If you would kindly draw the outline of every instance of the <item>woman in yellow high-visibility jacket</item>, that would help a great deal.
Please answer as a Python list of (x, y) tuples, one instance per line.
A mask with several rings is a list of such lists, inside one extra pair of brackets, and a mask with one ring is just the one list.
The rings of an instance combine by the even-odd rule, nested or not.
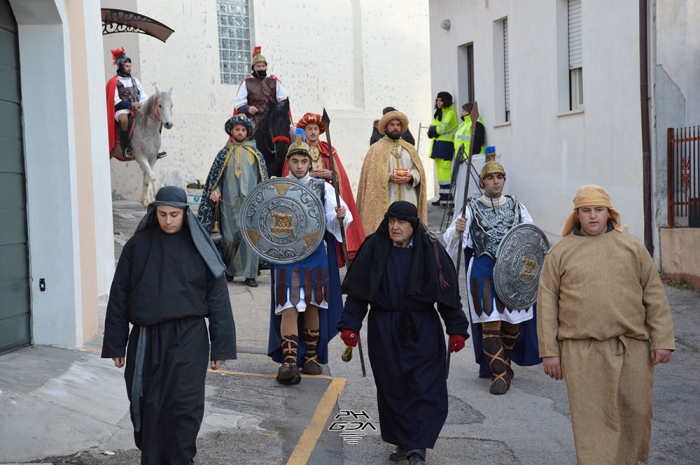
[(454, 150), (453, 144), (454, 136), (458, 127), (458, 120), (454, 107), (452, 95), (448, 92), (443, 91), (438, 93), (436, 98), (434, 118), (428, 131), (428, 137), (433, 139), (431, 146), (430, 157), (434, 159), (439, 187), (440, 196), (438, 201), (433, 203), (433, 205), (447, 206), (448, 202), (451, 202), (450, 194), (451, 176), (451, 167)]

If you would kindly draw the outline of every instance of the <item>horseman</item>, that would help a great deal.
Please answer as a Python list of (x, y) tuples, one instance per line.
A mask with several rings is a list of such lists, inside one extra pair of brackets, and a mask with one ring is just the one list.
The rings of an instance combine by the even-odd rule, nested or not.
[[(117, 67), (116, 75), (107, 82), (107, 102), (108, 108), (114, 107), (114, 118), (119, 124), (119, 137), (124, 159), (133, 161), (134, 155), (129, 143), (129, 132), (130, 120), (133, 116), (133, 111), (140, 108), (141, 104), (148, 99), (139, 80), (131, 75), (132, 63), (123, 48), (111, 50), (114, 62)], [(115, 144), (115, 125), (108, 119), (110, 154), (114, 148)], [(108, 110), (108, 117), (112, 113)]]
[(256, 46), (253, 51), (252, 66), (252, 71), (251, 75), (243, 80), (240, 84), (234, 104), (234, 115), (241, 114), (245, 114), (253, 122), (255, 127), (259, 127), (261, 122), (267, 111), (269, 103), (276, 104), (288, 99), (288, 94), (277, 77), (273, 75), (267, 76), (267, 69), (268, 65), (265, 57), (261, 53), (261, 46)]

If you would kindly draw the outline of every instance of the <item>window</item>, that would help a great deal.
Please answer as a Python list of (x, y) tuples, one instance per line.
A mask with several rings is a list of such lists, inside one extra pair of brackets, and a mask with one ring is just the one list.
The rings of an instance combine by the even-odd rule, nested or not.
[(569, 110), (577, 110), (583, 108), (583, 78), (582, 55), (582, 29), (581, 0), (568, 0), (568, 41), (569, 75)]
[(458, 46), (458, 63), (459, 91), (459, 106), (465, 103), (474, 102), (475, 100), (474, 77), (474, 52), (473, 43)]
[(252, 47), (251, 46), (251, 16), (249, 0), (217, 0), (217, 10), (220, 62), (220, 75), (221, 83), (237, 85), (250, 73)]

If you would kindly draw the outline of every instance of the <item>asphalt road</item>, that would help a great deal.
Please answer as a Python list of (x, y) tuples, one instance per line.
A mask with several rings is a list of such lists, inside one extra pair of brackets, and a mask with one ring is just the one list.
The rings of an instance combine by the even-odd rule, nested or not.
[[(269, 319), (270, 279), (264, 272), (256, 289), (247, 288), (239, 278), (229, 285), (238, 338), (239, 360), (225, 362), (220, 373), (209, 372), (207, 379), (206, 413), (198, 444), (197, 464), (389, 464), (388, 455), (393, 446), (381, 442), (374, 384), (366, 352), (367, 376), (362, 378), (357, 351), (349, 364), (340, 361), (344, 345), (337, 337), (330, 344), (330, 362), (321, 377), (305, 377), (297, 386), (281, 386), (273, 380), (278, 367), (266, 355)], [(478, 379), (471, 345), (469, 340), (466, 349), (452, 356), (452, 365), (448, 382), (450, 413), (435, 448), (428, 451), (428, 464), (559, 464), (576, 462), (565, 385), (544, 376), (541, 367), (516, 367), (512, 390), (502, 397), (488, 394), (489, 380)], [(698, 292), (666, 287), (673, 313), (677, 344), (672, 363), (657, 367), (654, 396), (655, 414), (652, 425), (651, 464), (698, 464), (700, 449), (700, 296)], [(35, 381), (34, 396), (47, 395), (79, 366), (83, 370), (102, 370), (103, 382), (115, 387), (108, 401), (94, 407), (109, 409), (114, 420), (105, 420), (111, 427), (110, 434), (65, 445), (66, 454), (41, 457), (33, 462), (60, 464), (133, 464), (139, 461), (139, 452), (134, 448), (121, 372), (96, 354), (102, 343), (99, 337), (87, 344), (88, 351), (78, 352), (52, 348), (35, 348), (37, 360), (56, 359), (49, 375)], [(118, 201), (114, 204), (115, 242), (119, 253), (144, 211), (136, 202)], [(343, 421), (350, 421), (350, 410), (356, 414), (355, 422), (363, 427), (351, 441), (341, 436)], [(431, 229), (438, 229), (443, 210), (431, 208)], [(103, 455), (106, 450), (116, 455)]]

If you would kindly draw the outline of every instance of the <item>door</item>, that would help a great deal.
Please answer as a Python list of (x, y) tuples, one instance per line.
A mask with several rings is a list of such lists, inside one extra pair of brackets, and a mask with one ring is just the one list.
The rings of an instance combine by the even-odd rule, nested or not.
[(31, 340), (27, 231), (25, 167), (22, 138), (20, 79), (17, 27), (12, 11), (7, 0), (0, 0), (0, 353), (28, 344)]

